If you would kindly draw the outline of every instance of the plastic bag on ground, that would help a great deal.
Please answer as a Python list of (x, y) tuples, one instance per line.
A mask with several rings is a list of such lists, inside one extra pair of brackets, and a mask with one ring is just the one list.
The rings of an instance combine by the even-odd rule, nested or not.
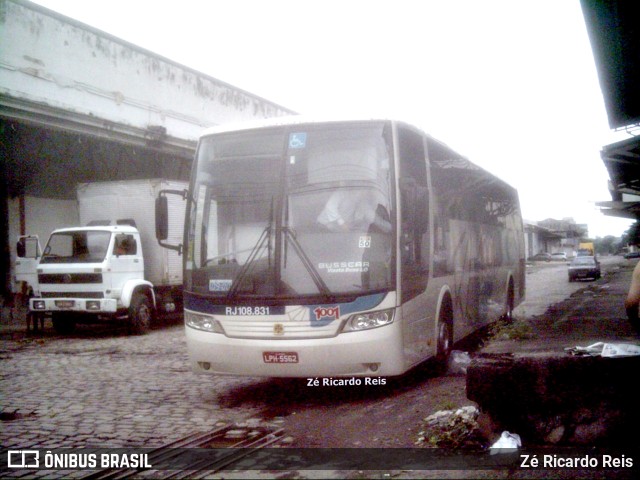
[(467, 374), (467, 368), (471, 362), (471, 359), (468, 353), (463, 351), (453, 350), (451, 353), (449, 361), (449, 373), (452, 374), (458, 374), (456, 373)]
[(598, 342), (586, 347), (578, 346), (564, 349), (573, 355), (583, 355), (609, 357), (619, 357), (640, 355), (640, 346), (635, 344), (623, 343), (610, 343)]
[(511, 433), (507, 431), (503, 431), (499, 439), (490, 447), (492, 453), (500, 453), (495, 450), (506, 449), (516, 449), (522, 446), (521, 437), (517, 434)]
[(618, 344), (605, 343), (601, 355), (603, 357), (612, 357), (629, 356), (633, 356), (640, 355), (640, 346), (634, 344), (630, 344), (616, 343)]

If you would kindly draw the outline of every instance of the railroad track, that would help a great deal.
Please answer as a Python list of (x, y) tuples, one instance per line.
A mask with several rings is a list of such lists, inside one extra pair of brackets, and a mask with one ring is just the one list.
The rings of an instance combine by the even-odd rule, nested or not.
[[(174, 464), (179, 465), (178, 469), (133, 468), (105, 469), (81, 477), (81, 480), (114, 480), (134, 478), (145, 478), (162, 480), (167, 479), (197, 479), (202, 478), (229, 467), (259, 449), (275, 445), (283, 439), (283, 429), (279, 429), (264, 427), (248, 427), (229, 424), (210, 432), (201, 432), (190, 435), (156, 449), (146, 450), (148, 464), (165, 466)], [(185, 452), (189, 450), (197, 449), (201, 454), (193, 456), (193, 461), (189, 461), (188, 466), (183, 466)], [(207, 450), (212, 452), (208, 455)]]

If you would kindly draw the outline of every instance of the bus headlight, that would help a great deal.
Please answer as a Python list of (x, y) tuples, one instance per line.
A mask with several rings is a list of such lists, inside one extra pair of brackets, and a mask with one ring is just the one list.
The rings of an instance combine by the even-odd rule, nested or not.
[(343, 328), (342, 332), (358, 331), (380, 327), (392, 323), (393, 321), (394, 309), (390, 309), (388, 310), (384, 310), (372, 312), (368, 312), (355, 314), (348, 318)]
[(208, 332), (224, 334), (224, 331), (219, 321), (209, 316), (185, 311), (184, 316), (186, 325), (192, 328)]

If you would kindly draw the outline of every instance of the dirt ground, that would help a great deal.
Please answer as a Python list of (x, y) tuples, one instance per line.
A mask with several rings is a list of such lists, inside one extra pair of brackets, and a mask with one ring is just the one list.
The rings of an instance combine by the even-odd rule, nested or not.
[[(264, 412), (265, 416), (282, 415), (285, 420), (285, 430), (293, 439), (293, 447), (371, 447), (414, 447), (426, 417), (441, 410), (453, 410), (468, 405), (477, 405), (466, 397), (466, 376), (456, 368), (441, 377), (431, 374), (428, 364), (404, 376), (387, 380), (387, 385), (356, 388), (347, 386), (311, 388), (292, 381), (267, 382), (259, 395), (264, 404), (271, 405), (271, 411)], [(564, 301), (551, 305), (544, 314), (525, 319), (531, 335), (527, 338), (499, 340), (482, 335), (461, 346), (471, 354), (514, 352), (519, 355), (537, 355), (553, 351), (562, 356), (565, 348), (580, 345), (586, 346), (597, 341), (637, 341), (639, 337), (629, 324), (624, 315), (623, 304), (634, 263), (615, 260), (597, 282), (584, 282), (583, 286)], [(282, 410), (274, 409), (274, 405), (283, 405)]]
[(267, 418), (273, 415), (282, 415), (285, 419), (285, 433), (293, 438), (292, 447), (354, 448), (363, 447), (371, 448), (414, 447), (424, 418), (437, 411), (475, 404), (465, 397), (465, 376), (461, 374), (436, 377), (426, 369), (417, 370), (397, 379), (388, 379), (385, 386), (355, 387), (320, 387), (316, 390), (293, 381), (270, 382), (267, 388), (260, 393), (261, 401), (272, 406), (278, 404), (279, 398), (286, 398), (286, 410), (274, 410), (262, 412)]

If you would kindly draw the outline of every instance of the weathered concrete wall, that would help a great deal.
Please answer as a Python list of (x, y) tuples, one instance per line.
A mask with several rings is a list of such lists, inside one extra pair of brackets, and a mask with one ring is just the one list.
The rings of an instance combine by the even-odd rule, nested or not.
[(529, 356), (521, 357), (481, 355), (473, 359), (467, 370), (467, 397), (478, 403), (482, 411), (491, 418), (496, 430), (507, 430), (520, 435), (528, 446), (549, 444), (568, 445), (595, 445), (624, 446), (637, 445), (637, 432), (640, 427), (640, 414), (637, 403), (637, 386), (635, 381), (640, 363), (640, 357), (604, 358), (600, 357), (548, 356)]
[[(77, 200), (66, 200), (42, 198), (23, 196), (24, 205), (25, 233), (32, 235), (38, 235), (42, 249), (44, 248), (50, 234), (54, 229), (79, 225), (79, 214)], [(9, 199), (9, 226), (8, 230), (10, 263), (10, 268), (13, 276), (15, 271), (16, 255), (16, 243), (20, 233), (20, 212), (20, 202), (19, 198)], [(16, 288), (16, 284), (12, 282), (11, 287), (14, 292)]]
[(67, 115), (76, 114), (90, 122), (98, 118), (119, 126), (143, 130), (165, 128), (167, 136), (194, 141), (205, 127), (232, 122), (291, 114), (290, 110), (162, 57), (88, 26), (23, 0), (0, 0), (0, 105), (11, 99), (28, 102), (30, 108), (46, 107)]
[[(24, 0), (0, 0), (0, 126), (5, 142), (0, 142), (0, 180), (3, 184), (0, 210), (9, 214), (12, 231), (7, 227), (0, 234), (0, 270), (4, 273), (14, 266), (7, 251), (14, 249), (15, 225), (20, 225), (16, 210), (8, 199), (19, 195), (63, 199), (71, 198), (77, 182), (148, 177), (186, 179), (198, 137), (205, 128), (221, 124), (293, 114), (290, 110), (81, 23)], [(45, 209), (25, 212), (27, 224), (39, 224), (49, 216)], [(5, 274), (0, 283), (0, 295), (10, 290), (11, 275)]]

